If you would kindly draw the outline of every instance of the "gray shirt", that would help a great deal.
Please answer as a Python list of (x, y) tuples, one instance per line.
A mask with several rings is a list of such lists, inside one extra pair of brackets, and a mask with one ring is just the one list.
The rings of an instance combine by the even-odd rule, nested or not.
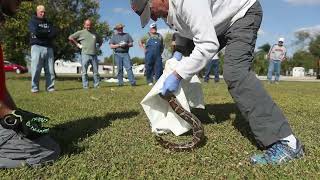
[[(114, 34), (111, 38), (109, 42), (109, 44), (121, 44), (119, 43), (124, 42), (128, 44), (131, 43), (133, 43), (133, 40), (131, 36), (127, 33), (123, 33), (119, 34)], [(125, 53), (129, 51), (129, 47), (127, 46), (125, 47), (120, 47), (115, 49), (115, 52), (121, 53)]]

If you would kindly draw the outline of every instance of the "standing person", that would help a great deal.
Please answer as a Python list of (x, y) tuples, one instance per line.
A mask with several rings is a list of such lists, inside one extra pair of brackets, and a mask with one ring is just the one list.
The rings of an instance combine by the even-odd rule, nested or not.
[(219, 82), (220, 78), (219, 80), (219, 57), (217, 53), (212, 60), (210, 60), (205, 69), (206, 69), (204, 78), (204, 82), (208, 83), (209, 82), (211, 69), (213, 68), (214, 76), (214, 81), (215, 83)]
[(46, 81), (46, 89), (49, 93), (55, 91), (54, 82), (55, 84), (54, 63), (54, 54), (52, 41), (57, 35), (56, 31), (52, 25), (45, 17), (45, 8), (42, 4), (36, 7), (36, 15), (33, 15), (28, 25), (29, 26), (29, 30), (31, 34), (30, 38), (31, 50), (31, 76), (32, 74), (31, 91), (33, 93), (39, 93), (39, 84), (42, 67), (44, 69)]
[(144, 49), (145, 53), (145, 62), (146, 76), (147, 84), (150, 86), (154, 85), (153, 84), (153, 77), (155, 74), (155, 78), (156, 82), (159, 79), (163, 72), (162, 55), (164, 48), (164, 44), (162, 35), (157, 32), (157, 26), (155, 22), (150, 25), (150, 29), (148, 33), (140, 42), (140, 46)]
[[(34, 119), (41, 119), (46, 122), (49, 119), (40, 115), (18, 109), (6, 88), (4, 66), (2, 49), (0, 45), (0, 168), (11, 168), (22, 167), (24, 164), (30, 166), (38, 166), (52, 161), (58, 158), (60, 151), (59, 145), (47, 135), (47, 129), (45, 133), (36, 132), (27, 126), (27, 122), (30, 122)], [(2, 26), (7, 16), (12, 16), (16, 13), (17, 9), (21, 2), (21, 0), (0, 0), (0, 26)], [(42, 123), (38, 122), (37, 127), (33, 128), (40, 128)]]
[(84, 29), (76, 32), (74, 34), (70, 35), (68, 39), (80, 49), (81, 49), (81, 54), (82, 76), (82, 82), (84, 90), (89, 88), (89, 83), (87, 71), (90, 63), (92, 66), (94, 82), (94, 88), (99, 88), (100, 80), (100, 76), (98, 70), (98, 66), (99, 64), (97, 56), (97, 43), (99, 48), (100, 48), (102, 44), (102, 40), (99, 38), (97, 34), (92, 31), (92, 27), (93, 25), (91, 20), (87, 19), (84, 23)]
[(318, 57), (317, 66), (317, 79), (320, 79), (320, 56)]
[(113, 49), (115, 54), (114, 55), (118, 70), (117, 76), (118, 80), (118, 84), (119, 86), (123, 86), (123, 67), (125, 67), (131, 86), (136, 86), (136, 82), (132, 69), (132, 63), (129, 54), (129, 48), (133, 47), (133, 40), (131, 36), (127, 33), (124, 33), (124, 25), (122, 24), (117, 24), (114, 29), (118, 32), (112, 36), (109, 43), (111, 48), (112, 49)]
[(272, 83), (272, 80), (273, 72), (275, 72), (275, 83), (278, 84), (280, 79), (281, 63), (283, 61), (286, 59), (286, 53), (287, 51), (284, 45), (284, 38), (279, 38), (278, 43), (273, 45), (268, 54), (267, 57), (269, 61), (268, 73), (267, 77), (269, 81), (269, 83)]
[(159, 18), (166, 19), (168, 25), (175, 29), (184, 37), (187, 37), (194, 40), (195, 47), (190, 56), (181, 59), (178, 63), (173, 73), (167, 77), (161, 90), (164, 96), (177, 91), (180, 83), (182, 79), (189, 79), (195, 74), (204, 68), (208, 61), (212, 59), (223, 47), (226, 47), (224, 67), (224, 78), (226, 82), (230, 93), (244, 117), (248, 120), (256, 141), (267, 149), (264, 153), (252, 156), (249, 160), (254, 164), (278, 164), (302, 157), (304, 153), (301, 142), (293, 135), (292, 130), (286, 118), (280, 109), (267, 93), (262, 84), (251, 70), (251, 68), (257, 35), (262, 19), (262, 9), (258, 0), (210, 0), (206, 1), (178, 0), (131, 0), (132, 9), (140, 16), (142, 28), (146, 25), (151, 17), (155, 22)]

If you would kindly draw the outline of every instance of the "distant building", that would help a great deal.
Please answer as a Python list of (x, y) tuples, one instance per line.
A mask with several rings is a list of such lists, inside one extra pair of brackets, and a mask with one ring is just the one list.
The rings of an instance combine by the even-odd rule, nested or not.
[(293, 77), (305, 77), (305, 68), (301, 67), (294, 67), (293, 70), (292, 74), (293, 72)]

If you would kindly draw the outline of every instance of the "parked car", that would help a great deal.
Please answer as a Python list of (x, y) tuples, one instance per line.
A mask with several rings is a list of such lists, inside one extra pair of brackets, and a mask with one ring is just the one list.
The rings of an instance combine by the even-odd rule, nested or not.
[(12, 63), (8, 61), (4, 61), (4, 68), (5, 72), (16, 72), (18, 74), (24, 73), (28, 72), (28, 69), (26, 67), (16, 64)]

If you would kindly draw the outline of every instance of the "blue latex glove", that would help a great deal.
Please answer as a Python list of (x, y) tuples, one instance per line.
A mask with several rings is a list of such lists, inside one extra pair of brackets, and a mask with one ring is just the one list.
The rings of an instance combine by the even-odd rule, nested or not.
[(161, 94), (164, 96), (166, 96), (168, 93), (177, 91), (181, 80), (177, 78), (175, 74), (173, 73), (169, 75), (164, 82), (163, 86), (161, 90)]
[(178, 61), (180, 61), (182, 58), (182, 53), (181, 53), (177, 51), (175, 51), (173, 55), (174, 58)]

